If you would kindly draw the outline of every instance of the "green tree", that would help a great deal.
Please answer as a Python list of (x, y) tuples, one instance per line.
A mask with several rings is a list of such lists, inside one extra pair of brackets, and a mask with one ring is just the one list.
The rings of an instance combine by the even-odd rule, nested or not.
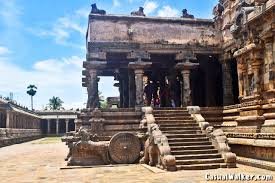
[(31, 108), (33, 111), (33, 96), (36, 94), (37, 90), (36, 92), (37, 88), (35, 85), (29, 85), (27, 88), (27, 94), (31, 96)]
[(99, 91), (99, 95), (98, 93), (99, 97), (100, 108), (104, 108), (103, 109), (108, 107), (107, 102), (107, 101), (103, 95), (102, 96), (102, 92)]
[(62, 109), (62, 105), (64, 102), (58, 97), (53, 96), (50, 100), (49, 98), (49, 104), (48, 105), (51, 111), (52, 110), (58, 110)]

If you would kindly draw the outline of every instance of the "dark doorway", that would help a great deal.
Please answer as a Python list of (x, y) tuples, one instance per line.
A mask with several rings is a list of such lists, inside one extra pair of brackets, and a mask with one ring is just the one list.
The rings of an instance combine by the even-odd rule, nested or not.
[(198, 69), (194, 70), (192, 73), (191, 79), (192, 93), (192, 99), (193, 105), (196, 105), (204, 107), (222, 106), (223, 102), (223, 97), (222, 76), (222, 68), (220, 63), (219, 63), (217, 55), (197, 55), (197, 60), (200, 65)]
[(232, 59), (230, 62), (231, 77), (232, 79), (232, 89), (234, 104), (236, 104), (240, 103), (239, 100), (239, 93), (238, 78), (237, 67), (237, 63), (236, 59)]

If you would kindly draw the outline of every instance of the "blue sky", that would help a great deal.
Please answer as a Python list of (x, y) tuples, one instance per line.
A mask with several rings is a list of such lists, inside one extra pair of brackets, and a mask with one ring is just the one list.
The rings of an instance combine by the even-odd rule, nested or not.
[[(212, 9), (218, 0), (91, 0), (0, 0), (0, 95), (6, 97), (13, 91), (14, 99), (23, 105), (30, 107), (30, 99), (26, 92), (26, 87), (30, 84), (35, 84), (38, 88), (37, 94), (34, 99), (34, 105), (36, 109), (40, 109), (46, 106), (49, 99), (53, 96), (59, 96), (64, 102), (65, 109), (83, 107), (87, 97), (86, 90), (81, 85), (81, 81), (82, 61), (85, 60), (85, 37), (89, 11), (90, 11), (90, 4), (96, 2), (99, 8), (107, 10), (107, 14), (128, 14), (140, 6), (144, 6), (145, 12), (148, 16), (180, 16), (181, 11), (184, 7), (192, 14), (199, 18), (212, 18)], [(117, 89), (113, 87), (113, 78), (101, 78), (99, 88), (105, 97), (118, 95)]]

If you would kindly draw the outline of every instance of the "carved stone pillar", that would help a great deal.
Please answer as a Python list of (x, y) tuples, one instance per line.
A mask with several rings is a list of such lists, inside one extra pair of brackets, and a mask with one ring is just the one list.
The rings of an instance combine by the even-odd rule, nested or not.
[(143, 92), (144, 94), (143, 85), (143, 81), (144, 69), (145, 69), (151, 66), (153, 64), (150, 62), (136, 61), (138, 62), (130, 62), (129, 64), (129, 68), (134, 69), (135, 76), (135, 80), (136, 96), (136, 107), (142, 107), (144, 105), (143, 100)]
[[(99, 82), (98, 74), (100, 70), (101, 69), (105, 68), (105, 67), (107, 63), (104, 61), (86, 61), (83, 66), (86, 68), (86, 79), (84, 78), (86, 83), (88, 94), (87, 108), (98, 108), (99, 106), (98, 85), (98, 80)], [(92, 58), (94, 56), (92, 55), (88, 55)]]
[(134, 71), (135, 73), (135, 77), (136, 93), (136, 106), (140, 107), (143, 106), (143, 92), (144, 94), (143, 87), (143, 77), (144, 71), (140, 69)]
[(8, 110), (6, 112), (6, 128), (10, 128), (11, 124), (11, 112), (12, 111)]
[(129, 89), (129, 86), (128, 81), (129, 83), (129, 78), (127, 77), (127, 73), (123, 73), (122, 85), (123, 99), (123, 107), (125, 108), (129, 107), (129, 91), (128, 93)]
[(65, 121), (66, 129), (66, 133), (69, 132), (69, 119), (66, 119)]
[(47, 127), (47, 133), (50, 134), (51, 132), (51, 120), (49, 119), (47, 119), (48, 126)]
[(56, 135), (60, 134), (59, 133), (59, 119), (56, 119)]
[(182, 104), (183, 106), (187, 106), (192, 105), (191, 91), (190, 82), (190, 74), (192, 69), (199, 66), (199, 64), (197, 63), (192, 63), (188, 61), (184, 63), (180, 63), (176, 64), (175, 68), (181, 71), (181, 72), (183, 79), (182, 97)]
[(223, 81), (223, 105), (230, 105), (234, 104), (233, 93), (232, 86), (232, 82), (231, 71), (230, 64), (228, 62), (230, 61), (224, 61), (222, 64)]
[(253, 68), (254, 82), (255, 86), (254, 87), (254, 92), (253, 90), (254, 95), (259, 95), (261, 91), (261, 87), (260, 82), (261, 81), (260, 76), (260, 67), (261, 69), (260, 65), (253, 65), (252, 68)]
[(87, 108), (95, 108), (99, 107), (99, 101), (98, 90), (98, 86), (97, 71), (95, 69), (91, 69), (90, 71), (89, 69), (88, 87), (87, 86), (88, 94)]
[(184, 70), (180, 73), (182, 73), (183, 81), (183, 99), (182, 99), (184, 107), (185, 106), (190, 106), (191, 104), (191, 95), (190, 80), (190, 72), (192, 71), (188, 70)]
[(135, 86), (135, 78), (133, 73), (129, 71), (128, 78), (129, 76), (129, 83), (128, 81), (129, 85), (128, 89), (129, 97), (129, 107), (134, 107), (135, 105), (135, 89), (136, 91)]

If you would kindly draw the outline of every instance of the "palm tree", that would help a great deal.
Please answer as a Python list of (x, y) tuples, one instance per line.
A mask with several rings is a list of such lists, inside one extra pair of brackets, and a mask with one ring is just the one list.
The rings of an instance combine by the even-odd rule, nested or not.
[(27, 94), (31, 96), (31, 108), (33, 111), (33, 96), (36, 94), (37, 90), (36, 92), (37, 88), (35, 85), (29, 85), (27, 88)]
[(48, 105), (51, 110), (60, 110), (62, 108), (62, 104), (65, 103), (58, 97), (53, 96), (50, 100), (49, 98), (49, 104)]

